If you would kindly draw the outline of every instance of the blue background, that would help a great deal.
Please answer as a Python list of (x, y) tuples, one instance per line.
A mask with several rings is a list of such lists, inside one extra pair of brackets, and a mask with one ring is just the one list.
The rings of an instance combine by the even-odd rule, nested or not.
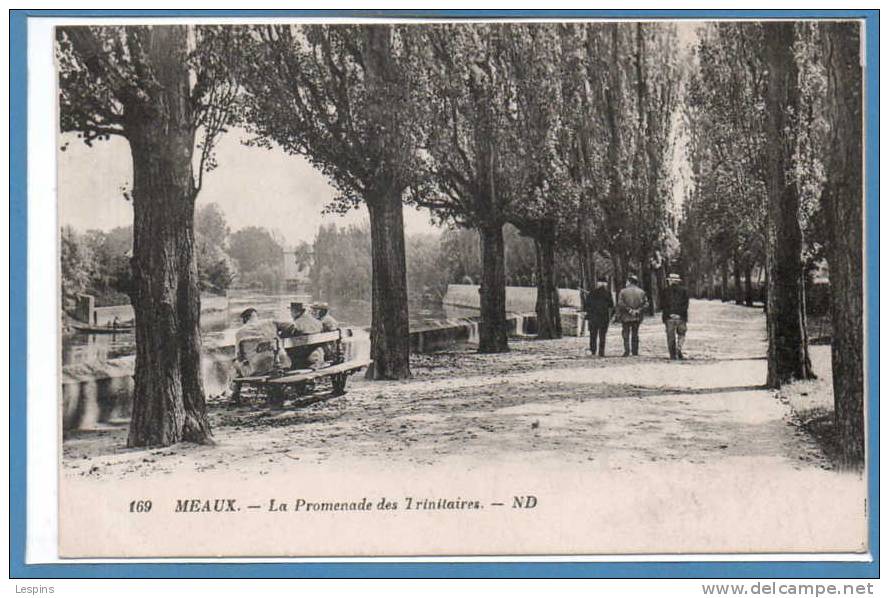
[[(481, 577), (532, 578), (877, 578), (879, 573), (879, 10), (588, 10), (415, 10), (360, 11), (312, 10), (15, 10), (10, 13), (10, 474), (10, 578), (246, 578), (363, 578), (436, 577), (475, 578)], [(420, 562), (398, 563), (359, 562), (337, 563), (142, 563), (25, 565), (26, 526), (27, 276), (27, 19), (34, 17), (96, 17), (202, 16), (219, 17), (329, 16), (347, 17), (437, 17), (460, 18), (484, 17), (687, 18), (827, 18), (865, 19), (866, 26), (865, 183), (866, 187), (865, 226), (866, 262), (867, 390), (869, 513), (869, 541), (873, 562), (625, 562), (594, 563), (584, 562)]]

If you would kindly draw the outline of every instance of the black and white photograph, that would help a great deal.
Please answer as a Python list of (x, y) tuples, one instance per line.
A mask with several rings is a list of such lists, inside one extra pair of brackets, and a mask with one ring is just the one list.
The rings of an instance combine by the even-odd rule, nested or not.
[(60, 360), (58, 545), (61, 558), (772, 554), (862, 555), (868, 551), (865, 361), (862, 21), (853, 20), (662, 20), (270, 19), (94, 20), (54, 27), (56, 171), (58, 242), (58, 343), (47, 358)]

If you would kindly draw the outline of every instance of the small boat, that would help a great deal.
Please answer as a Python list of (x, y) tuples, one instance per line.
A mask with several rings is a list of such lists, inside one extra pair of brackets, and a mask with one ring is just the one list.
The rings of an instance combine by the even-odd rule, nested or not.
[(132, 332), (134, 329), (134, 324), (119, 324), (116, 326), (108, 325), (96, 326), (80, 323), (72, 323), (72, 327), (76, 330), (81, 332), (95, 334), (119, 334)]

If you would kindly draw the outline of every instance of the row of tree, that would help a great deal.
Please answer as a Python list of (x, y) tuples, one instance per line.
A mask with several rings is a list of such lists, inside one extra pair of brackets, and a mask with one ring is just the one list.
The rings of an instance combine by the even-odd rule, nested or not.
[(737, 23), (713, 23), (700, 30), (696, 53), (696, 67), (690, 80), (684, 118), (695, 185), (685, 204), (681, 234), (683, 263), (695, 287), (719, 277), (725, 286), (731, 269), (737, 290), (743, 273), (748, 298), (753, 268), (765, 267), (769, 348), (767, 385), (775, 389), (792, 380), (814, 377), (808, 353), (805, 304), (807, 275), (826, 256), (830, 274), (833, 372), (836, 426), (846, 464), (860, 464), (864, 457), (862, 279), (861, 74), (858, 23)]
[(430, 208), (439, 219), (479, 231), (481, 252), (481, 317), (479, 351), (508, 351), (505, 317), (504, 227), (510, 223), (535, 242), (540, 337), (553, 338), (561, 335), (554, 267), (557, 244), (581, 255), (583, 287), (590, 288), (597, 250), (611, 256), (619, 279), (633, 267), (650, 284), (649, 272), (664, 263), (670, 192), (669, 160), (672, 150), (672, 122), (680, 90), (675, 29), (668, 25), (629, 24), (553, 25), (462, 24), (427, 26), (258, 26), (239, 30), (245, 58), (239, 77), (244, 90), (244, 122), (256, 135), (254, 142), (305, 155), (329, 177), (341, 193), (329, 210), (342, 211), (363, 202), (369, 210), (373, 253), (374, 321), (372, 340), (377, 378), (408, 377), (407, 303), (401, 210), (403, 201)]
[[(554, 262), (557, 245), (577, 253), (582, 287), (589, 288), (596, 275), (596, 252), (610, 257), (617, 280), (637, 270), (652, 297), (652, 280), (662, 280), (674, 241), (672, 158), (687, 66), (680, 63), (676, 27), (670, 23), (456, 24), (426, 25), (284, 25), (165, 27), (75, 27), (58, 29), (62, 130), (80, 131), (87, 143), (110, 134), (124, 135), (130, 143), (134, 168), (134, 215), (133, 298), (137, 319), (136, 397), (129, 441), (133, 446), (210, 438), (199, 370), (198, 285), (194, 255), (194, 204), (205, 171), (214, 168), (213, 149), (216, 138), (235, 122), (253, 133), (252, 143), (304, 156), (326, 175), (340, 194), (327, 209), (341, 212), (363, 203), (370, 217), (373, 377), (388, 379), (409, 377), (408, 299), (402, 207), (405, 202), (430, 208), (439, 220), (477, 230), (480, 240), (481, 290), (480, 352), (506, 352), (504, 226), (511, 224), (534, 241), (540, 337), (560, 336)], [(752, 129), (730, 131), (750, 135), (756, 162), (742, 152), (721, 157), (693, 150), (702, 197), (757, 192), (745, 178), (734, 188), (710, 180), (707, 173), (758, 168), (766, 199), (764, 249), (769, 288), (770, 383), (806, 375), (805, 339), (799, 316), (800, 187), (793, 175), (799, 100), (794, 24), (769, 23), (750, 52), (759, 65), (743, 84), (762, 87), (753, 111), (742, 105), (737, 116)], [(847, 60), (855, 32), (822, 27), (829, 73), (825, 106), (832, 128), (853, 121), (855, 80), (857, 63)], [(711, 79), (701, 74), (692, 136), (699, 141), (722, 126)], [(833, 220), (853, 221), (845, 205), (860, 195), (860, 179), (832, 177), (831, 163), (821, 201), (835, 207)], [(847, 260), (837, 271), (853, 276), (855, 263)], [(697, 128), (699, 115), (714, 120), (709, 130)], [(844, 177), (854, 164), (840, 163)]]

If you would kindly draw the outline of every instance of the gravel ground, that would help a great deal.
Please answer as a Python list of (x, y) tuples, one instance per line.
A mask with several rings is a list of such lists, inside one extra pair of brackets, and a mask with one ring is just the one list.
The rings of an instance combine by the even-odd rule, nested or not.
[[(667, 360), (663, 327), (658, 317), (647, 320), (642, 327), (640, 357), (591, 357), (587, 349), (588, 339), (569, 337), (552, 341), (512, 340), (508, 354), (479, 355), (470, 348), (412, 357), (413, 380), (398, 382), (372, 382), (353, 376), (346, 395), (271, 412), (260, 402), (238, 409), (216, 400), (210, 406), (216, 446), (179, 445), (162, 449), (125, 449), (125, 427), (78, 433), (63, 443), (63, 472), (67, 477), (113, 479), (210, 470), (247, 476), (284, 472), (295, 463), (347, 463), (350, 458), (419, 465), (517, 459), (529, 463), (588, 463), (611, 470), (635, 470), (659, 463), (708, 465), (758, 460), (794, 470), (831, 468), (820, 447), (794, 418), (790, 399), (783, 400), (761, 387), (765, 377), (765, 329), (763, 311), (712, 301), (692, 302), (685, 362)], [(607, 348), (613, 356), (623, 352), (619, 326), (611, 326)]]
[(839, 453), (834, 425), (834, 403), (831, 361), (831, 346), (827, 345), (810, 345), (809, 352), (813, 370), (818, 378), (813, 380), (799, 381), (783, 386), (778, 393), (779, 399), (789, 405), (793, 416), (791, 421), (807, 434), (815, 439), (822, 451), (833, 464), (838, 463)]

